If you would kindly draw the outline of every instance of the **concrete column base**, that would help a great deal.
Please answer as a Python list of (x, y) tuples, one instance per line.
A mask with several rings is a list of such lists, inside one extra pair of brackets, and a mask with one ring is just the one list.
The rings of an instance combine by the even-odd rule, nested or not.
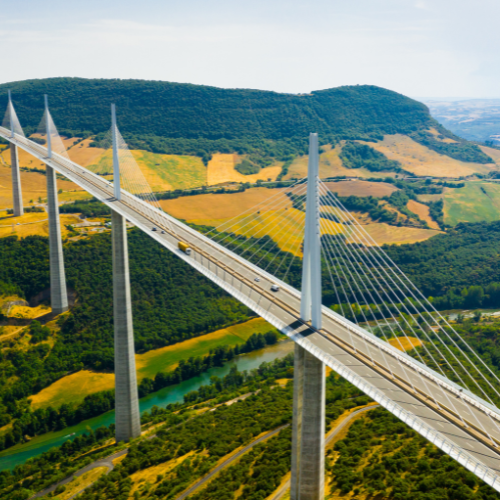
[(50, 265), (51, 306), (54, 314), (60, 314), (68, 310), (68, 302), (63, 253), (59, 214), (57, 191), (56, 174), (55, 170), (47, 165), (46, 167), (47, 189), (47, 198), (49, 225)]
[(292, 459), (291, 500), (324, 500), (324, 453), (325, 425), (325, 367), (323, 363), (299, 345), (295, 343), (294, 375), (294, 391), (292, 437)]
[(126, 221), (124, 217), (112, 210), (112, 240), (113, 274), (114, 331), (115, 365), (115, 437), (117, 442), (129, 440), (139, 436), (141, 432), (136, 373), (131, 300), (126, 225)]
[(19, 166), (18, 155), (18, 150), (16, 144), (10, 143), (12, 178), (13, 200), (13, 212), (14, 216), (22, 216), (24, 213), (22, 195), (21, 183)]

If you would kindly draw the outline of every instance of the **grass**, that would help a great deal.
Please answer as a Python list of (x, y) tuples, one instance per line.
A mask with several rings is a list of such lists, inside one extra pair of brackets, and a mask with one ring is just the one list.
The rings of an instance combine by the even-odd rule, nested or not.
[(93, 198), (93, 196), (89, 193), (85, 191), (65, 191), (65, 192), (58, 194), (58, 199), (60, 203), (63, 202), (70, 202), (82, 200), (87, 200)]
[(463, 162), (435, 152), (416, 142), (407, 136), (397, 134), (385, 136), (384, 140), (376, 143), (359, 141), (369, 146), (386, 155), (389, 159), (398, 161), (402, 164), (402, 168), (407, 171), (419, 176), (446, 177), (453, 177), (468, 176), (478, 173), (486, 174), (492, 170), (496, 170), (496, 165), (490, 164), (482, 164)]
[(419, 218), (427, 222), (428, 226), (432, 229), (440, 230), (439, 226), (436, 221), (434, 221), (430, 215), (430, 210), (428, 206), (418, 202), (414, 200), (409, 200), (407, 204), (407, 208), (412, 212), (419, 216)]
[(78, 477), (74, 477), (73, 480), (66, 484), (65, 492), (57, 495), (58, 500), (67, 500), (76, 494), (83, 489), (92, 484), (102, 475), (108, 471), (108, 467), (103, 466), (101, 467), (97, 467), (85, 473)]
[(383, 182), (373, 182), (357, 180), (358, 181), (350, 181), (328, 182), (326, 185), (330, 191), (334, 192), (343, 197), (351, 196), (364, 197), (372, 196), (381, 198), (386, 196), (390, 196), (393, 192), (398, 191), (398, 188), (391, 184)]
[(145, 377), (154, 377), (155, 374), (161, 371), (172, 371), (178, 364), (179, 360), (191, 357), (202, 356), (206, 355), (210, 350), (220, 346), (227, 346), (231, 347), (243, 343), (254, 333), (264, 333), (274, 328), (261, 318), (256, 318), (246, 322), (228, 327), (203, 336), (190, 339), (181, 343), (150, 351), (136, 356), (137, 371), (139, 380)]
[(423, 344), (420, 339), (413, 337), (399, 337), (395, 338), (389, 340), (389, 344), (395, 347), (401, 351), (408, 351)]
[[(321, 178), (345, 176), (349, 177), (370, 178), (384, 178), (393, 174), (385, 172), (371, 172), (364, 168), (354, 169), (346, 168), (339, 156), (341, 149), (341, 145), (337, 145), (334, 149), (330, 145), (322, 146), (323, 151), (320, 155), (319, 164), (319, 173)], [(288, 174), (284, 178), (284, 180), (296, 179), (300, 179), (307, 176), (308, 160), (308, 154), (294, 159), (288, 170)]]
[(133, 154), (140, 168), (153, 191), (165, 191), (179, 189), (191, 189), (203, 186), (207, 181), (207, 170), (200, 157), (190, 156), (164, 155), (155, 154), (144, 151), (133, 151)]
[[(220, 346), (233, 346), (244, 343), (253, 333), (264, 333), (274, 328), (261, 318), (256, 318), (245, 322), (176, 344), (136, 355), (137, 377), (139, 381), (146, 376), (152, 378), (160, 371), (172, 371), (178, 364), (179, 360), (188, 358), (192, 356), (203, 356), (208, 354), (210, 350)], [(32, 408), (58, 407), (64, 403), (77, 403), (83, 401), (85, 396), (99, 391), (114, 389), (114, 373), (104, 373), (87, 370), (82, 370), (60, 379), (35, 395), (30, 397)]]
[(481, 182), (467, 182), (463, 188), (454, 189), (452, 188), (445, 188), (444, 197), (444, 219), (445, 223), (453, 226), (460, 222), (468, 222), (491, 221), (500, 219), (500, 184)]
[(277, 206), (292, 208), (292, 204), (282, 189), (269, 189), (261, 187), (249, 189), (243, 192), (218, 194), (204, 194), (193, 196), (188, 196), (170, 200), (162, 200), (160, 204), (165, 211), (176, 218), (190, 221), (202, 219), (209, 219), (219, 220), (228, 219), (239, 216), (247, 211), (254, 208), (258, 211), (260, 208), (255, 205), (264, 204), (270, 204)]
[(214, 154), (207, 167), (207, 182), (208, 186), (222, 184), (230, 182), (245, 183), (247, 182), (254, 183), (258, 180), (275, 180), (281, 171), (282, 162), (272, 166), (264, 168), (257, 174), (248, 175), (244, 175), (235, 170), (235, 165), (242, 159), (236, 154)]
[(47, 305), (41, 304), (40, 306), (34, 307), (15, 305), (10, 308), (9, 317), (16, 318), (33, 319), (42, 316), (51, 312), (51, 308)]

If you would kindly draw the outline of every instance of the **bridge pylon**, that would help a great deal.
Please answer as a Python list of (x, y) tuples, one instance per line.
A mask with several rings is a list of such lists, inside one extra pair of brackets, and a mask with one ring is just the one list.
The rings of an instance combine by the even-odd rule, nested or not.
[[(46, 163), (47, 203), (49, 223), (49, 249), (50, 271), (51, 305), (54, 314), (60, 314), (68, 310), (68, 301), (63, 252), (58, 203), (56, 171)], [(45, 106), (46, 128), (48, 151), (48, 159), (52, 158), (50, 117), (47, 96), (45, 96)]]
[[(322, 362), (296, 343), (294, 363), (294, 389), (292, 439), (292, 459), (291, 500), (319, 500), (324, 498), (324, 446), (325, 424), (325, 367)], [(308, 182), (306, 200), (306, 215), (303, 260), (301, 309), (301, 318), (317, 329), (321, 329), (321, 271), (319, 201), (319, 159), (317, 134), (310, 134), (309, 147)]]
[[(113, 270), (113, 299), (114, 321), (115, 397), (115, 434), (116, 442), (127, 441), (139, 436), (141, 432), (135, 359), (135, 354), (130, 284), (129, 269), (128, 246), (126, 228), (126, 219), (116, 211), (112, 209), (112, 248)], [(118, 150), (116, 138), (116, 129), (115, 106), (112, 104), (112, 121), (114, 181), (114, 194), (116, 199), (120, 200), (120, 183)]]
[[(13, 215), (17, 217), (24, 214), (19, 164), (18, 157), (18, 150), (17, 146), (14, 142), (10, 142), (11, 164), (12, 192), (13, 190)], [(10, 124), (11, 138), (15, 138), (14, 111), (10, 89), (8, 92), (8, 101)]]

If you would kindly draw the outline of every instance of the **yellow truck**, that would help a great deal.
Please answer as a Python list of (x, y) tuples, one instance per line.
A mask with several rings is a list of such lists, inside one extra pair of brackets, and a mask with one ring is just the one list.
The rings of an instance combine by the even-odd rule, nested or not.
[(186, 254), (189, 255), (191, 254), (191, 249), (188, 244), (185, 243), (181, 241), (179, 241), (178, 244), (178, 248)]

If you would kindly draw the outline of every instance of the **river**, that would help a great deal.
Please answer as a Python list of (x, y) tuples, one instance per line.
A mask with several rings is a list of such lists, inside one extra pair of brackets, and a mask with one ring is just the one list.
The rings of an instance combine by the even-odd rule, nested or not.
[[(222, 377), (229, 373), (231, 366), (236, 365), (239, 371), (256, 369), (262, 362), (269, 362), (285, 356), (293, 351), (293, 341), (285, 340), (273, 346), (247, 354), (238, 356), (233, 360), (221, 367), (214, 367), (201, 375), (182, 382), (176, 385), (168, 387), (142, 398), (139, 403), (141, 413), (148, 411), (154, 406), (165, 407), (169, 404), (183, 401), (183, 396), (189, 392), (197, 389), (202, 385), (209, 384), (212, 376)], [(84, 433), (90, 428), (94, 430), (102, 426), (109, 426), (115, 420), (114, 411), (111, 411), (60, 431), (48, 433), (34, 438), (28, 443), (17, 445), (0, 453), (0, 470), (11, 469), (18, 465), (23, 463), (30, 458), (35, 457), (50, 449), (61, 445), (68, 439)]]

